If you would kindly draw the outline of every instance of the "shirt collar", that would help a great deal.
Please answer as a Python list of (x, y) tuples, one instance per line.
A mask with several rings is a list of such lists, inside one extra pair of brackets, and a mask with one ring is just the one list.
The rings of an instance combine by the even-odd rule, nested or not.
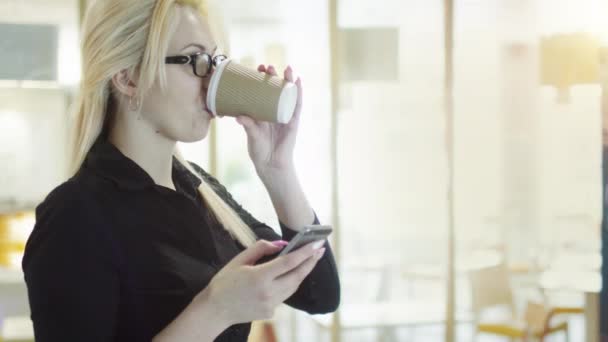
[[(83, 167), (91, 170), (102, 177), (110, 180), (122, 189), (129, 190), (141, 190), (147, 188), (156, 186), (154, 181), (147, 172), (136, 163), (125, 155), (102, 135), (100, 136), (93, 145), (84, 162)], [(172, 176), (176, 187), (180, 187), (188, 191), (196, 191), (201, 182), (199, 178), (193, 174), (173, 155), (172, 166)]]

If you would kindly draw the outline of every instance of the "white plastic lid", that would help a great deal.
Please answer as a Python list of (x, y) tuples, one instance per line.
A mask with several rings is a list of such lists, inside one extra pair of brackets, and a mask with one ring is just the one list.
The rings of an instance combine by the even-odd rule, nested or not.
[(281, 92), (277, 109), (278, 111), (277, 116), (279, 124), (280, 123), (286, 124), (290, 121), (294, 113), (297, 101), (298, 91), (297, 86), (293, 83), (290, 82), (286, 83)]
[(231, 60), (232, 59), (227, 59), (218, 65), (212, 75), (209, 85), (207, 95), (207, 100), (206, 98), (208, 108), (215, 116), (219, 116), (216, 110), (216, 96), (222, 72)]

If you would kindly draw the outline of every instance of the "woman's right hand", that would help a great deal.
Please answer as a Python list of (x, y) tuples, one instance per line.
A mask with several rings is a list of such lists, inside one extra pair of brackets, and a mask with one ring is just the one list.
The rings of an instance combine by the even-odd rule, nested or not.
[(276, 307), (292, 295), (298, 288), (300, 284), (312, 270), (325, 251), (325, 248), (314, 248), (320, 244), (313, 242), (297, 250), (262, 264), (255, 265), (258, 260), (265, 256), (277, 253), (284, 248), (284, 244), (268, 242), (264, 240), (260, 240), (236, 256), (214, 276), (210, 283), (205, 289), (207, 300), (213, 305), (217, 312), (229, 325), (271, 318)]

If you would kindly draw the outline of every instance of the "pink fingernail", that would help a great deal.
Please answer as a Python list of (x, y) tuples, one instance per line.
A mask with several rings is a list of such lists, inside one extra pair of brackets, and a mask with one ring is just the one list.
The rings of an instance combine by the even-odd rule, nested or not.
[(273, 241), (272, 244), (278, 247), (283, 247), (289, 244), (287, 243), (289, 242), (282, 240), (275, 240), (277, 241)]
[(321, 258), (323, 256), (326, 249), (327, 248), (323, 248), (319, 249), (315, 254), (316, 259), (317, 258)]

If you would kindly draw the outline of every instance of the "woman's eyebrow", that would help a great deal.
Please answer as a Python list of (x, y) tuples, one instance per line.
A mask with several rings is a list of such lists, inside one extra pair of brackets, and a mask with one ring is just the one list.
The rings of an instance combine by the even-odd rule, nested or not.
[[(182, 49), (182, 51), (190, 47), (196, 47), (204, 51), (208, 50), (203, 45), (196, 43), (191, 43)], [(214, 53), (217, 49), (217, 46), (215, 46), (213, 50)]]

